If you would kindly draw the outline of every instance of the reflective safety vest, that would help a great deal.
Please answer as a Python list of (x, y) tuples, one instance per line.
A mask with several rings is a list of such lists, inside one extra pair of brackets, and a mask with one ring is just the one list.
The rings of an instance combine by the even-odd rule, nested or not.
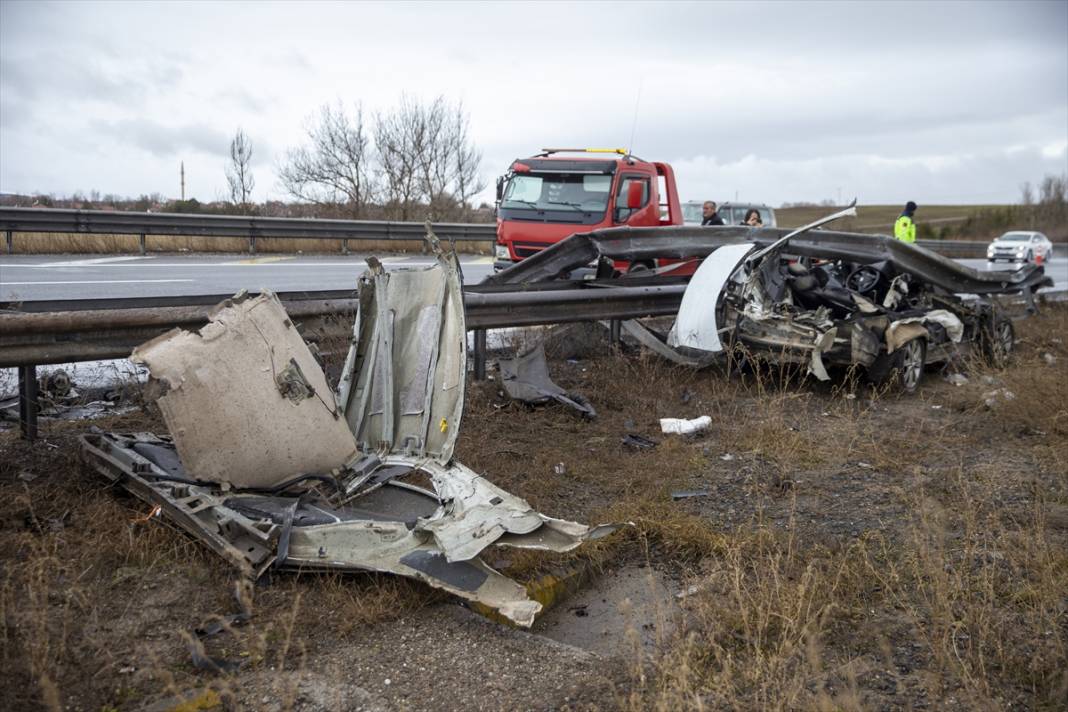
[(894, 234), (895, 238), (907, 243), (915, 243), (916, 237), (916, 226), (912, 219), (907, 215), (901, 215), (894, 224)]

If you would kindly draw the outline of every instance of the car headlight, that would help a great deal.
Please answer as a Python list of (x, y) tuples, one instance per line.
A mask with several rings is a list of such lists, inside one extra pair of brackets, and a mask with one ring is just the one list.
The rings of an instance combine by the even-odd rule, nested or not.
[(505, 260), (510, 259), (510, 255), (507, 246), (502, 244), (495, 244), (495, 258), (498, 259)]

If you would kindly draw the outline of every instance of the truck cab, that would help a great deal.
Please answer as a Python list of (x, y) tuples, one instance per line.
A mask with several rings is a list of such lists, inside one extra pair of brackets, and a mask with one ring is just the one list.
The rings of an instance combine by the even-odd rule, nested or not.
[[(503, 269), (550, 246), (573, 234), (611, 227), (631, 226), (638, 227), (681, 225), (683, 221), (673, 170), (667, 163), (642, 161), (624, 149), (544, 149), (541, 153), (529, 158), (515, 160), (497, 183), (497, 235), (495, 249), (495, 270)], [(617, 271), (624, 272), (655, 268), (654, 264), (632, 264), (623, 262), (616, 265)]]

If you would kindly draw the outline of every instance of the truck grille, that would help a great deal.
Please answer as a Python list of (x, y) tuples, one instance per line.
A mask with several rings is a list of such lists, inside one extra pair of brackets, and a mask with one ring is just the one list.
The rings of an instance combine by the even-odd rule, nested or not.
[(514, 242), (513, 247), (515, 254), (520, 258), (524, 258), (529, 257), (545, 249), (548, 245), (536, 243), (526, 243)]

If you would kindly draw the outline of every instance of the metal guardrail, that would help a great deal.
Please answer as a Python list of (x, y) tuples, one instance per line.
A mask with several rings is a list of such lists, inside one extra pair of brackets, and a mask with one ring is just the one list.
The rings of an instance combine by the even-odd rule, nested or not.
[[(403, 240), (422, 241), (426, 231), (424, 222), (371, 221), (216, 215), (3, 207), (0, 211), (0, 231), (4, 232), (7, 252), (13, 253), (13, 234), (20, 232), (79, 234), (115, 234), (138, 235), (141, 254), (146, 252), (146, 236), (185, 236), (247, 238), (249, 253), (255, 254), (257, 241), (265, 239), (298, 239), (339, 240), (343, 252), (348, 252), (348, 240)], [(445, 241), (493, 241), (496, 235), (496, 224), (458, 223), (435, 223), (433, 228), (438, 237)]]
[[(348, 240), (423, 240), (426, 224), (419, 222), (371, 221), (166, 213), (0, 207), (0, 231), (5, 233), (7, 253), (13, 253), (13, 234), (21, 232), (76, 234), (116, 234), (139, 235), (140, 253), (145, 254), (147, 235), (247, 238), (249, 252), (255, 255), (257, 240), (279, 238), (334, 240), (341, 241), (341, 251), (348, 253)], [(440, 239), (471, 242), (494, 241), (497, 227), (491, 223), (433, 223), (433, 229)], [(930, 240), (918, 240), (917, 244), (949, 257), (985, 257), (987, 242)]]
[[(206, 323), (214, 306), (232, 295), (200, 295), (188, 297), (125, 298), (0, 304), (0, 367), (18, 366), (20, 423), (23, 436), (31, 441), (37, 437), (37, 365), (128, 357), (134, 347), (175, 327), (197, 328)], [(597, 281), (561, 282), (506, 289), (482, 285), (467, 286), (464, 294), (467, 329), (475, 332), (474, 367), (476, 378), (485, 378), (486, 329), (605, 319), (617, 320), (675, 313), (686, 285), (675, 280), (629, 280), (628, 287), (606, 286)], [(304, 326), (305, 337), (312, 341), (348, 336), (358, 300), (351, 290), (278, 293), (290, 317)]]

